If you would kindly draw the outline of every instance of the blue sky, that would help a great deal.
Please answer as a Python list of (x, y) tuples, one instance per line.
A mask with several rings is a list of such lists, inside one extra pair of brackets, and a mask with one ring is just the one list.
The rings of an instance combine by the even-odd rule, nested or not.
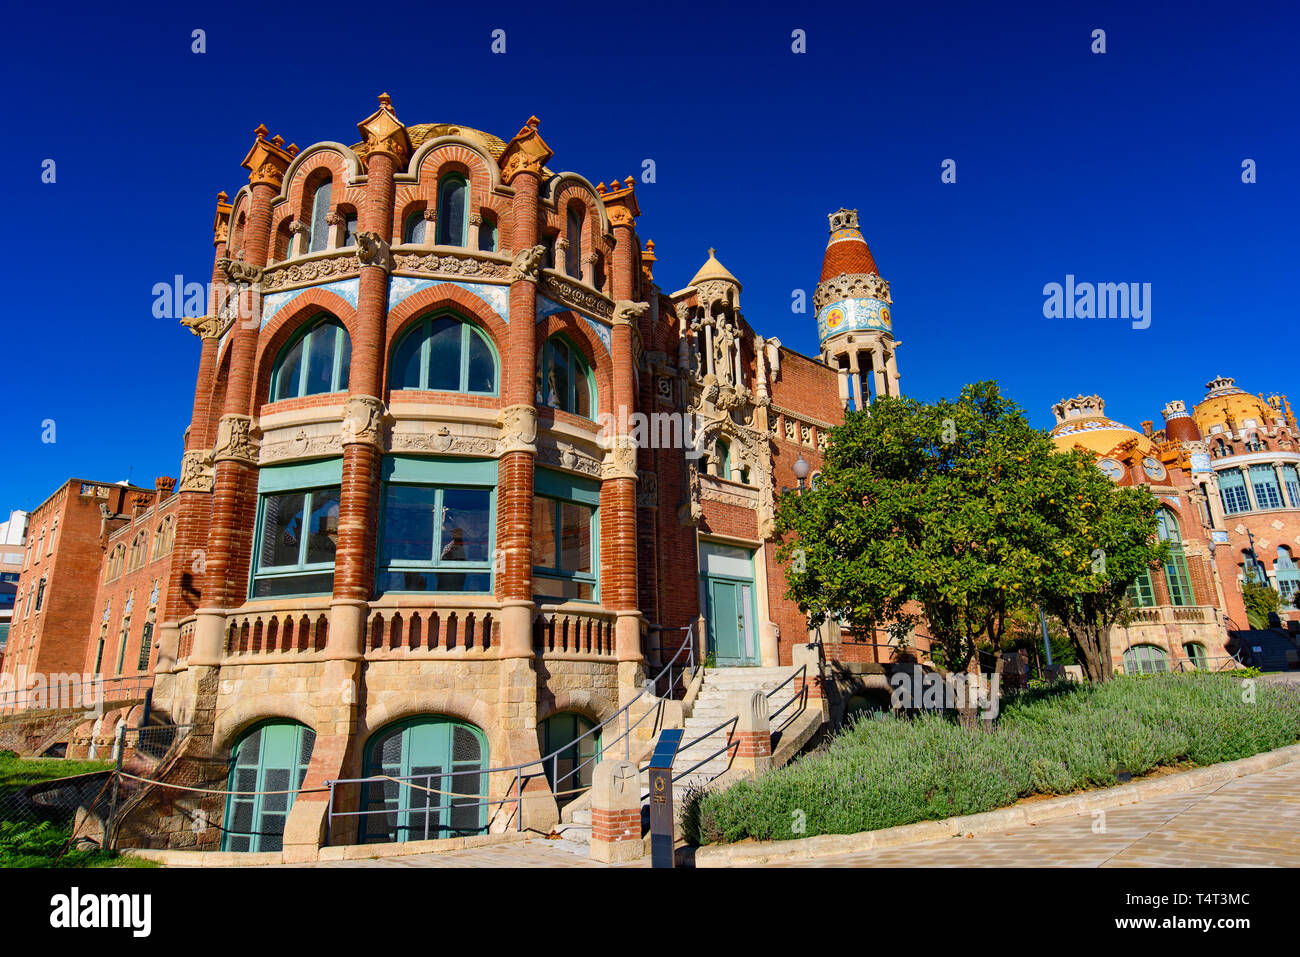
[[(176, 474), (192, 397), (199, 342), (173, 321), (153, 318), (153, 286), (176, 275), (207, 281), (215, 194), (247, 182), (239, 164), (260, 122), (302, 147), (321, 140), (356, 141), (355, 125), (387, 90), (404, 122), (455, 122), (509, 137), (534, 113), (556, 155), (551, 165), (600, 181), (640, 174), (644, 158), (656, 161), (657, 182), (639, 185), (641, 238), (657, 242), (656, 280), (668, 292), (684, 286), (712, 247), (743, 283), (742, 308), (753, 327), (804, 353), (816, 353), (814, 317), (791, 313), (792, 289), (814, 289), (831, 210), (859, 208), (863, 231), (892, 290), (903, 391), (924, 399), (955, 393), (963, 383), (992, 376), (1043, 426), (1051, 425), (1050, 404), (1068, 394), (1101, 392), (1111, 415), (1135, 426), (1173, 398), (1197, 402), (1212, 375), (1230, 374), (1249, 391), (1288, 391), (1298, 342), (1295, 295), (1300, 248), (1300, 59), (1295, 54), (1300, 16), (1294, 4), (1024, 4), (686, 4), (507, 9), (499, 5), (221, 3), (194, 11), (148, 2), (125, 7), (25, 4), (9, 8), (6, 74), (12, 112), (3, 163), (10, 217), (0, 352), (8, 401), (8, 466), (0, 476), (0, 510), (34, 507), (68, 476), (151, 485), (155, 475)], [(1070, 275), (1081, 281), (1151, 283), (1152, 325), (1139, 331), (1123, 320), (1043, 318), (1043, 285)], [(506, 30), (506, 54), (490, 53), (491, 30)], [(940, 183), (941, 162), (956, 159), (957, 183)], [(207, 53), (191, 53), (193, 29), (206, 29)], [(806, 30), (807, 53), (791, 53), (792, 30)], [(1258, 183), (1241, 183), (1241, 162), (1256, 161)], [(1106, 30), (1107, 53), (1090, 53), (1095, 28)], [(57, 161), (56, 183), (41, 183), (41, 162)], [(373, 36), (393, 45), (377, 57), (366, 53)], [(56, 442), (42, 443), (43, 422), (53, 419)]]

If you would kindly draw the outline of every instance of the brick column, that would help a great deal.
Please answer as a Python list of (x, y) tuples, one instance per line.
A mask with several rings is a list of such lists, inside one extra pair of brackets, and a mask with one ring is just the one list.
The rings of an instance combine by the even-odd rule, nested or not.
[[(257, 476), (256, 451), (250, 436), (252, 422), (250, 415), (260, 308), (249, 315), (236, 315), (229, 332), (231, 357), (224, 404), (215, 437), (212, 511), (205, 557), (206, 573), (203, 589), (203, 606), (198, 609), (191, 664), (214, 665), (220, 663), (226, 609), (240, 605), (245, 598), (245, 581), (251, 554), (256, 505)], [(291, 156), (274, 140), (267, 140), (265, 127), (258, 127), (256, 141), (242, 165), (250, 170), (250, 199), (243, 239), (242, 260), (221, 259), (221, 270), (235, 282), (257, 282), (267, 261), (271, 236), (271, 204), (279, 189)]]
[(728, 711), (737, 716), (737, 724), (727, 744), (735, 748), (729, 769), (754, 775), (772, 767), (771, 729), (768, 702), (763, 691), (738, 691), (731, 694), (728, 701)]

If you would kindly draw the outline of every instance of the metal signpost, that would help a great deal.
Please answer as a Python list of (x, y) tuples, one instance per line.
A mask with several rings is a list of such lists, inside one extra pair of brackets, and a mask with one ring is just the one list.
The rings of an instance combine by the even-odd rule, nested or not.
[(651, 840), (652, 868), (671, 868), (675, 866), (674, 843), (675, 818), (672, 788), (672, 767), (683, 736), (682, 729), (662, 730), (649, 763), (650, 810), (649, 817)]

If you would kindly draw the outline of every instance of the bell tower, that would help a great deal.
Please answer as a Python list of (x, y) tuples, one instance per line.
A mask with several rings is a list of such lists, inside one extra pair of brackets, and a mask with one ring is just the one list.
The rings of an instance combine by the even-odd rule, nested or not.
[(892, 332), (892, 304), (888, 282), (881, 277), (871, 252), (859, 229), (858, 211), (843, 208), (829, 215), (830, 234), (814, 299), (822, 360), (839, 372), (839, 398), (845, 408), (864, 409), (878, 397), (901, 395), (896, 352), (901, 343), (895, 341)]

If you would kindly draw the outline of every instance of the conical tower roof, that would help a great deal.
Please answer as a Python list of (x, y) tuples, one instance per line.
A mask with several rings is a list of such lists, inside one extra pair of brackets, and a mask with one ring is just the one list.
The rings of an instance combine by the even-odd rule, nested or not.
[(722, 280), (735, 284), (739, 290), (742, 284), (720, 262), (716, 257), (716, 252), (715, 248), (710, 248), (708, 259), (688, 284), (690, 286), (697, 286), (704, 282), (712, 280)]
[(880, 274), (873, 256), (858, 226), (858, 210), (841, 209), (830, 215), (831, 231), (823, 260), (820, 282), (842, 275)]

